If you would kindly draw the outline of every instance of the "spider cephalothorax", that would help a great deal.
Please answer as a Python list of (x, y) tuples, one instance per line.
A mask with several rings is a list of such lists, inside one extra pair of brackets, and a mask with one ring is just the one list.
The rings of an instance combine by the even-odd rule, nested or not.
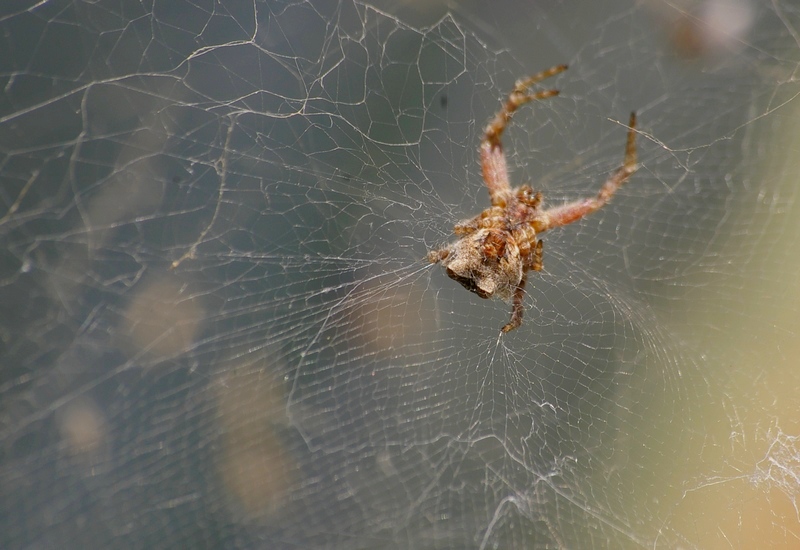
[(597, 196), (544, 210), (539, 209), (543, 196), (526, 185), (511, 189), (500, 137), (515, 109), (529, 101), (558, 95), (557, 89), (528, 94), (527, 89), (535, 83), (566, 70), (567, 66), (561, 65), (517, 82), (508, 99), (487, 127), (480, 148), (483, 177), (489, 191), (492, 205), (477, 216), (456, 225), (453, 232), (460, 238), (445, 248), (429, 252), (428, 259), (434, 263), (442, 263), (448, 276), (482, 298), (498, 297), (505, 300), (513, 300), (511, 320), (501, 329), (504, 333), (518, 327), (522, 322), (524, 290), (528, 270), (542, 270), (542, 242), (536, 235), (550, 229), (574, 222), (602, 207), (636, 170), (635, 127), (636, 122), (635, 113), (631, 113), (624, 162), (604, 184)]

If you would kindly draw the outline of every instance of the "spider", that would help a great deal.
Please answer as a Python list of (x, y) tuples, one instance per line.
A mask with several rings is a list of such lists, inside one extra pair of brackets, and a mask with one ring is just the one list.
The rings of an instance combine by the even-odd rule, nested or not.
[(498, 297), (513, 303), (510, 321), (500, 329), (506, 333), (520, 326), (522, 321), (524, 292), (528, 270), (541, 271), (543, 244), (537, 236), (544, 231), (575, 222), (604, 206), (637, 169), (635, 138), (636, 114), (631, 112), (623, 163), (605, 182), (596, 196), (545, 209), (541, 209), (542, 195), (527, 184), (511, 189), (501, 136), (516, 109), (529, 102), (558, 95), (559, 90), (527, 91), (532, 85), (567, 70), (567, 65), (559, 65), (524, 79), (517, 81), (508, 98), (486, 128), (480, 147), (481, 164), (484, 181), (489, 191), (491, 206), (472, 219), (465, 220), (455, 225), (454, 232), (458, 239), (445, 248), (428, 252), (427, 258), (432, 263), (442, 263), (448, 276), (482, 298)]

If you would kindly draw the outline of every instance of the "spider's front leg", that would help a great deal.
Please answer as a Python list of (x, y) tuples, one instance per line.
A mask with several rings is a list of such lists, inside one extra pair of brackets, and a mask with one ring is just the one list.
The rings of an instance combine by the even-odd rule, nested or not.
[(508, 98), (486, 128), (480, 149), (483, 178), (489, 192), (492, 205), (504, 207), (511, 193), (506, 161), (501, 142), (501, 135), (510, 120), (513, 113), (521, 106), (531, 101), (552, 97), (559, 94), (559, 90), (548, 90), (532, 93), (526, 90), (535, 83), (558, 74), (567, 69), (567, 65), (559, 65), (517, 82)]
[(626, 183), (632, 174), (638, 169), (635, 139), (636, 133), (636, 115), (633, 111), (630, 116), (624, 159), (622, 164), (605, 182), (596, 196), (586, 199), (582, 199), (549, 209), (541, 213), (532, 223), (533, 227), (539, 233), (553, 228), (569, 224), (579, 220), (603, 207), (612, 197), (621, 186)]

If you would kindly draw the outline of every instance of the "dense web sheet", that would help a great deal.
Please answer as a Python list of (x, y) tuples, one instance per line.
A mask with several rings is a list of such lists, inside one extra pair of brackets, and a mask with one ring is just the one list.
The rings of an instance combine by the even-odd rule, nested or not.
[[(501, 2), (483, 6), (341, 2), (67, 2), (8, 2), (0, 10), (0, 239), (0, 546), (4, 548), (662, 548), (796, 547), (800, 542), (799, 198), (800, 10), (788, 0)], [(544, 269), (529, 278), (524, 325), (501, 336), (509, 305), (471, 295), (424, 258), (452, 238), (452, 226), (489, 206), (476, 151), (484, 126), (516, 79), (560, 63), (571, 68), (550, 82), (562, 95), (523, 107), (504, 138), (513, 184), (529, 182), (553, 205), (593, 194), (622, 159), (628, 112), (638, 111), (640, 169), (604, 210), (545, 236)]]

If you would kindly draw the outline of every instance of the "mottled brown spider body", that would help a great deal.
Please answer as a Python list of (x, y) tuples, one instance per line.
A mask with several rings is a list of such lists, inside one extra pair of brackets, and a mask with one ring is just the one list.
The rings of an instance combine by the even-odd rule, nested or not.
[(442, 263), (448, 276), (482, 298), (496, 297), (513, 301), (511, 320), (501, 330), (507, 332), (520, 326), (522, 320), (524, 291), (528, 270), (542, 270), (542, 242), (536, 235), (552, 228), (572, 223), (601, 208), (637, 169), (635, 142), (635, 113), (631, 114), (623, 165), (605, 182), (597, 196), (544, 210), (540, 209), (542, 194), (525, 185), (512, 189), (509, 182), (507, 167), (500, 137), (515, 110), (527, 102), (558, 95), (557, 89), (528, 94), (527, 89), (535, 83), (566, 70), (566, 65), (561, 65), (517, 82), (508, 99), (487, 127), (480, 148), (483, 177), (489, 191), (492, 205), (477, 216), (456, 225), (453, 232), (461, 238), (445, 248), (429, 252), (428, 259), (433, 263)]

